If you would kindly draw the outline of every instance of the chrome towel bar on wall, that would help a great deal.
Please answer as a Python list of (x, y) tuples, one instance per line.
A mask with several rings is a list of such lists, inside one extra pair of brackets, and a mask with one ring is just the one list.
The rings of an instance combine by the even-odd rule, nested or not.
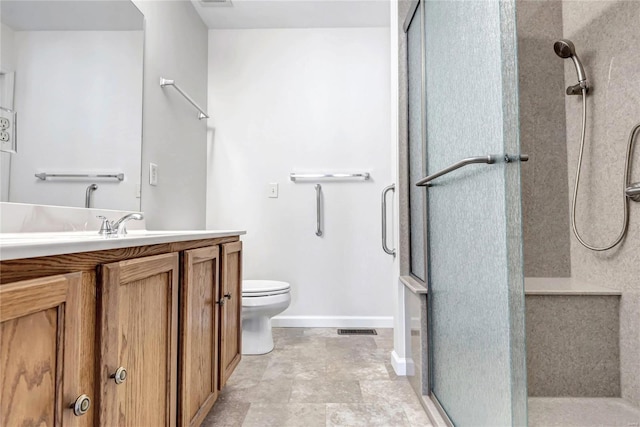
[(332, 179), (348, 179), (353, 178), (357, 179), (370, 180), (370, 173), (366, 172), (362, 173), (290, 173), (290, 180), (295, 182), (296, 180), (303, 179), (313, 180)]
[(44, 181), (48, 178), (76, 178), (80, 179), (85, 178), (91, 178), (91, 180), (98, 178), (99, 179), (115, 179), (119, 181), (124, 181), (125, 177), (124, 173), (102, 174), (71, 174), (53, 173), (49, 173), (43, 172), (35, 174), (35, 178), (36, 177)]
[(160, 85), (163, 89), (166, 86), (171, 86), (175, 88), (187, 101), (199, 111), (198, 119), (201, 120), (210, 118), (208, 114), (187, 94), (174, 82), (176, 81), (171, 79), (167, 79), (160, 77)]
[(323, 198), (321, 185), (316, 182), (326, 180), (340, 181), (349, 179), (360, 179), (365, 181), (370, 179), (370, 172), (348, 173), (300, 173), (292, 172), (289, 176), (291, 181), (294, 183), (298, 182), (303, 183), (315, 183), (314, 187), (316, 192), (316, 236), (321, 237), (323, 236), (322, 223), (322, 198)]

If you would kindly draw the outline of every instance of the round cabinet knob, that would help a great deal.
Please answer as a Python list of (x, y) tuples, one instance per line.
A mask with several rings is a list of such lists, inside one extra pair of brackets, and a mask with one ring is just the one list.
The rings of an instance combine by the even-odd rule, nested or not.
[(114, 374), (113, 374), (109, 377), (114, 379), (116, 384), (120, 384), (124, 383), (127, 377), (127, 372), (125, 368), (123, 367), (119, 367)]
[(224, 294), (224, 297), (230, 300), (232, 296), (230, 293), (226, 293), (228, 294)]
[(91, 399), (86, 395), (82, 393), (75, 401), (72, 406), (73, 410), (75, 416), (80, 416), (85, 415), (88, 411), (91, 405)]
[(225, 299), (223, 298), (221, 299), (216, 303), (219, 304), (220, 306), (224, 306), (225, 302)]

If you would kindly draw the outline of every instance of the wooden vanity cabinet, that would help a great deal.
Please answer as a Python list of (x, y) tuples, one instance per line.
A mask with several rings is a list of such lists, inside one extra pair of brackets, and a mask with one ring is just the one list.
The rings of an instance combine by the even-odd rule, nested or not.
[[(93, 426), (199, 426), (241, 358), (241, 243), (236, 235), (227, 237), (25, 259), (0, 261), (0, 425)], [(92, 402), (85, 416), (76, 416), (71, 406), (81, 394), (85, 394)]]
[(220, 251), (218, 245), (184, 251), (182, 262), (181, 308), (180, 381), (179, 426), (199, 426), (216, 401), (219, 393), (219, 375), (218, 362), (220, 345), (219, 341), (220, 285)]
[(214, 404), (221, 389), (241, 359), (241, 292), (242, 274), (241, 254), (242, 242), (236, 242), (184, 251), (182, 265), (181, 304), (180, 396), (179, 423), (182, 426), (199, 426)]
[(79, 295), (82, 278), (80, 272), (12, 283), (0, 288), (0, 370), (1, 374), (0, 425), (7, 426), (30, 425), (52, 425), (79, 426), (79, 418), (74, 415), (71, 406), (82, 394), (76, 362), (80, 357), (80, 344), (78, 338), (80, 322)]
[(98, 368), (99, 426), (174, 426), (176, 417), (178, 329), (178, 253), (165, 254), (102, 265), (99, 270), (98, 327), (99, 356)]
[(221, 323), (220, 332), (221, 336), (220, 363), (220, 389), (224, 386), (240, 361), (241, 357), (242, 330), (241, 321), (242, 299), (242, 259), (241, 255), (242, 243), (240, 241), (222, 245), (222, 278), (221, 295), (225, 302), (221, 310)]

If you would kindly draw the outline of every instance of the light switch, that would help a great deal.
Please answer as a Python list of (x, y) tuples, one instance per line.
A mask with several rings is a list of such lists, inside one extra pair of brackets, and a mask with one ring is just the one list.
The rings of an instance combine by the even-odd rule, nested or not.
[(158, 168), (157, 164), (151, 163), (149, 165), (149, 184), (153, 186), (157, 186), (158, 184)]
[(278, 198), (278, 184), (276, 183), (269, 183), (268, 188), (268, 197), (271, 198)]

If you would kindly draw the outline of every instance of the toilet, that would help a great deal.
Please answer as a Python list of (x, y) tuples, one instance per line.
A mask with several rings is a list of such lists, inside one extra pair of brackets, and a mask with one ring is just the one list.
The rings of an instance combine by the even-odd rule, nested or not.
[(290, 304), (291, 299), (290, 290), (290, 284), (285, 282), (268, 280), (243, 280), (242, 297), (242, 355), (256, 355), (270, 353), (274, 347), (271, 324), (271, 318), (285, 310)]

